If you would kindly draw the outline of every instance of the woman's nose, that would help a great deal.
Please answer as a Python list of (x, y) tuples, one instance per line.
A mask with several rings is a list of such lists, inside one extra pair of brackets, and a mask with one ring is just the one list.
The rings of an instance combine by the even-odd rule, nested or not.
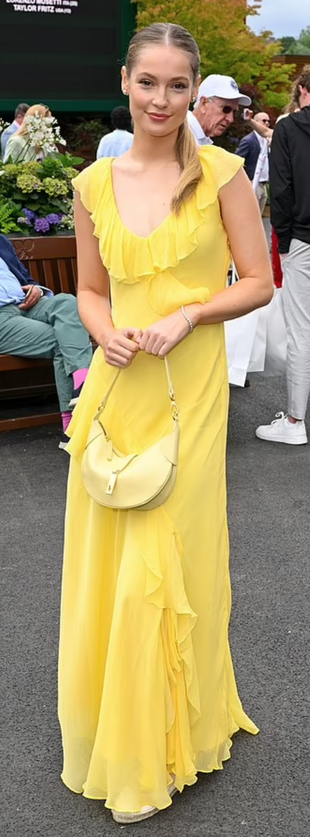
[(168, 104), (168, 99), (167, 92), (165, 88), (159, 88), (154, 92), (153, 101), (154, 105), (157, 107), (165, 108)]

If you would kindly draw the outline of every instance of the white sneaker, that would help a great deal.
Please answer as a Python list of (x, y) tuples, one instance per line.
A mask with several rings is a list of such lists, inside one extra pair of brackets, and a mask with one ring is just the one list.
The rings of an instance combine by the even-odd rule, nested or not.
[(292, 445), (299, 445), (307, 443), (307, 435), (304, 420), (299, 420), (294, 423), (289, 421), (287, 416), (282, 412), (276, 413), (276, 419), (268, 425), (263, 425), (258, 427), (255, 432), (257, 437), (265, 441), (280, 442)]

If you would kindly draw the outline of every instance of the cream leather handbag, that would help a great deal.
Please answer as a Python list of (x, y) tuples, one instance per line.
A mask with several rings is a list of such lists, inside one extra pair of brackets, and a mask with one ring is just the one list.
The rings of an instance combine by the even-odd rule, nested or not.
[(173, 431), (141, 453), (124, 454), (116, 448), (101, 422), (101, 417), (110, 394), (119, 376), (121, 369), (117, 374), (93, 419), (87, 443), (82, 460), (82, 476), (84, 485), (89, 495), (99, 504), (114, 509), (127, 509), (150, 510), (164, 503), (172, 492), (176, 481), (180, 435), (178, 409), (175, 398), (168, 360), (165, 357), (165, 363), (173, 424)]

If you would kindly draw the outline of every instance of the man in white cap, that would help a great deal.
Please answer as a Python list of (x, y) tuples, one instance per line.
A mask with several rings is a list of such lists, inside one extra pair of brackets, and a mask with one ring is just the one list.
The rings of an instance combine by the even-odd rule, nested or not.
[(204, 79), (199, 87), (197, 99), (194, 108), (194, 112), (188, 112), (188, 122), (198, 145), (203, 145), (212, 144), (212, 137), (220, 136), (232, 123), (239, 109), (239, 105), (247, 107), (251, 104), (251, 99), (247, 96), (240, 93), (237, 83), (232, 77), (216, 74), (211, 74)]

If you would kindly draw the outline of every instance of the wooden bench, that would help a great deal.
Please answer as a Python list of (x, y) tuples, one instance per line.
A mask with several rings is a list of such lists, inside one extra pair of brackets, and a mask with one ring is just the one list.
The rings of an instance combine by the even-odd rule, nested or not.
[[(75, 294), (77, 282), (76, 255), (76, 243), (74, 234), (51, 237), (19, 238), (10, 237), (18, 256), (22, 261), (35, 281), (41, 285), (49, 288), (56, 294), (61, 292)], [(56, 392), (54, 378), (52, 361), (47, 359), (27, 359), (9, 355), (0, 355), (0, 396), (2, 409), (7, 400), (29, 396), (44, 396)], [(0, 416), (0, 432), (46, 424), (60, 422), (59, 412), (54, 409), (49, 412), (44, 411), (39, 412), (37, 406), (35, 411), (23, 416), (13, 417), (8, 416), (4, 417)]]

